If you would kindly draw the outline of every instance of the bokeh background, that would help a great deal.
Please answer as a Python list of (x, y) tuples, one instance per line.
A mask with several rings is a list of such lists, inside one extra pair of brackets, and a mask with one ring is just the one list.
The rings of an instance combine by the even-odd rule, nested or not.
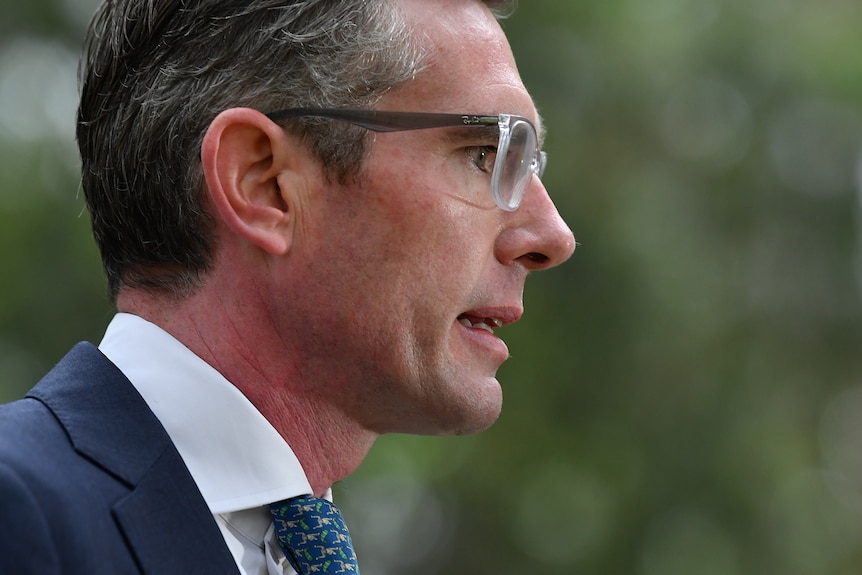
[[(525, 320), (504, 331), (514, 357), (499, 372), (506, 395), (502, 418), (492, 429), (478, 436), (450, 438), (383, 437), (358, 472), (336, 487), (368, 575), (481, 574), (720, 575), (848, 575), (862, 573), (862, 266), (862, 3), (857, 0), (529, 0), (505, 23), (522, 72), (549, 126), (546, 184), (581, 244), (569, 264), (528, 281)], [(94, 0), (0, 0), (0, 401), (18, 398), (78, 339), (98, 340), (111, 315), (78, 184), (78, 162), (73, 138), (77, 52)]]

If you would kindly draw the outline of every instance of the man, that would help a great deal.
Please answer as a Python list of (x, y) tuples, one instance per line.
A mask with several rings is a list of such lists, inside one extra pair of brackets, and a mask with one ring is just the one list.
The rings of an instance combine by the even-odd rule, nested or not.
[(107, 0), (88, 31), (78, 123), (84, 189), (112, 298), (119, 310), (98, 349), (79, 343), (25, 399), (0, 409), (0, 572), (13, 574), (240, 573), (259, 575), (336, 569), (305, 565), (285, 541), (288, 522), (270, 504), (308, 495), (329, 499), (331, 485), (353, 472), (382, 433), (452, 434), (482, 431), (499, 417), (502, 395), (495, 373), (509, 353), (495, 330), (521, 318), (523, 284), (529, 272), (553, 267), (570, 257), (575, 243), (538, 177), (544, 165), (540, 118), (518, 75), (507, 41), (495, 17), (505, 6), (478, 0), (262, 0), (244, 3), (221, 0)]

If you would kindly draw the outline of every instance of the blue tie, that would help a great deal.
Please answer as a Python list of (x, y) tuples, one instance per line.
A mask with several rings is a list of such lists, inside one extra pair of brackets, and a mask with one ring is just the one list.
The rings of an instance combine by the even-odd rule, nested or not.
[(275, 530), (280, 546), (296, 572), (301, 575), (318, 574), (352, 574), (359, 575), (359, 569), (349, 533), (339, 510), (334, 504), (324, 499), (308, 496), (300, 496), (271, 504), (270, 507), (274, 522)]

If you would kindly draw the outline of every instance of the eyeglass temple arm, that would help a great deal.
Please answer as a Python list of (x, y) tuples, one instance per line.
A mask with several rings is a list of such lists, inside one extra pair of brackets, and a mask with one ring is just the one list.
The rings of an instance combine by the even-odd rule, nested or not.
[(468, 115), (437, 113), (426, 113), (396, 112), (372, 110), (328, 109), (304, 108), (292, 108), (271, 112), (266, 114), (273, 122), (280, 122), (291, 118), (308, 117), (315, 117), (345, 121), (373, 131), (384, 132), (401, 131), (447, 127), (467, 126), (498, 125), (499, 117), (495, 115)]

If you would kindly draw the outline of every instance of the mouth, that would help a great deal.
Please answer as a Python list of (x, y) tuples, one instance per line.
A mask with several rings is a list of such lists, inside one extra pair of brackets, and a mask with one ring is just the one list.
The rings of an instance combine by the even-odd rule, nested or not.
[(458, 316), (457, 321), (468, 328), (481, 329), (485, 330), (493, 334), (495, 329), (502, 327), (504, 324), (503, 320), (492, 317), (481, 317), (470, 315), (465, 313)]

